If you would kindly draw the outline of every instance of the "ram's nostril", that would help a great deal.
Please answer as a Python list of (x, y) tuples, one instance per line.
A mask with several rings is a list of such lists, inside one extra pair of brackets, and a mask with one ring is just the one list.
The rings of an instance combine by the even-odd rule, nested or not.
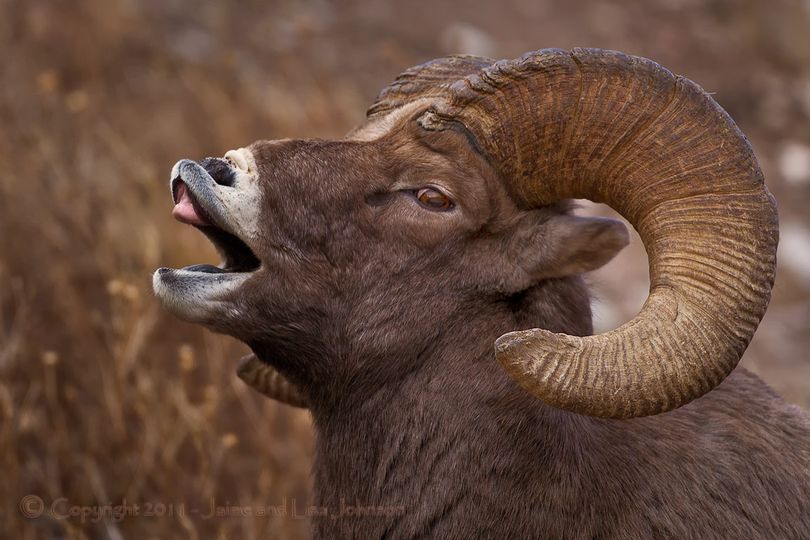
[(208, 157), (199, 162), (202, 167), (208, 172), (217, 184), (230, 187), (235, 183), (235, 172), (229, 163), (222, 158)]

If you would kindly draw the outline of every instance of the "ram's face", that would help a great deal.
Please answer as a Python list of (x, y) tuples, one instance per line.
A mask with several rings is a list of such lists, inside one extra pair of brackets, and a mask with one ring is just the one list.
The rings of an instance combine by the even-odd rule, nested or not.
[(196, 227), (212, 240), (224, 260), (217, 266), (201, 264), (179, 269), (160, 268), (154, 275), (154, 290), (167, 308), (180, 317), (251, 342), (296, 333), (324, 334), (329, 320), (352, 324), (352, 320), (372, 317), (371, 311), (390, 308), (431, 311), (433, 302), (472, 278), (458, 267), (472, 262), (461, 257), (472, 237), (487, 224), (508, 220), (515, 209), (483, 160), (475, 152), (464, 134), (425, 132), (408, 117), (401, 124), (369, 140), (320, 141), (314, 140), (260, 141), (217, 158), (178, 161), (170, 176), (175, 218)]
[(430, 131), (420, 127), (418, 110), (341, 141), (293, 140), (265, 141), (203, 161), (180, 160), (172, 171), (171, 182), (175, 218), (198, 228), (216, 245), (224, 261), (218, 266), (204, 264), (178, 269), (160, 268), (154, 275), (154, 289), (167, 308), (180, 317), (236, 337), (274, 357), (339, 357), (348, 349), (367, 357), (379, 352), (422, 347), (463, 312), (479, 313), (546, 278), (566, 276), (601, 265), (628, 241), (623, 225), (607, 220), (587, 220), (566, 215), (558, 207), (530, 210), (519, 210), (485, 159), (478, 152), (470, 134), (462, 130)]

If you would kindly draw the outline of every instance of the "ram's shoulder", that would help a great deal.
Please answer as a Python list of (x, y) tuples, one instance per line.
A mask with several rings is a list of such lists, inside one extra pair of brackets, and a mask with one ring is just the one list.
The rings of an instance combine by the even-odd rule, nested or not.
[[(695, 405), (700, 404), (702, 400), (707, 404), (738, 417), (740, 409), (753, 413), (772, 414), (780, 412), (808, 421), (808, 414), (797, 406), (787, 402), (763, 380), (751, 371), (743, 367), (738, 367), (718, 386), (700, 400), (696, 400)], [(727, 409), (734, 406), (737, 413)], [(685, 408), (689, 410), (689, 405)]]
[(759, 377), (745, 368), (738, 367), (716, 388), (701, 398), (673, 412), (673, 420), (685, 422), (692, 426), (696, 434), (704, 439), (713, 439), (721, 446), (745, 448), (749, 455), (753, 453), (781, 455), (780, 460), (790, 460), (791, 456), (805, 463), (810, 473), (810, 415), (798, 406), (787, 402)]

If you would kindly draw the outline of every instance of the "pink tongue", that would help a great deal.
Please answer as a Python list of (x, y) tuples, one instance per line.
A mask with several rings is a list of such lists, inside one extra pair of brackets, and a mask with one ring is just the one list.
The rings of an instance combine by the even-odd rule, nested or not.
[(175, 196), (176, 203), (172, 213), (173, 217), (179, 221), (187, 224), (203, 226), (208, 224), (198, 211), (185, 183), (180, 182), (177, 188)]

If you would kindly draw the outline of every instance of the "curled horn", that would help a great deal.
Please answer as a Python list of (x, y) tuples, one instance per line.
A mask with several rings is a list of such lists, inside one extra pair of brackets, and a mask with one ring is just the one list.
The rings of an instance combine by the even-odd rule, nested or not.
[(252, 353), (241, 359), (237, 371), (239, 378), (260, 393), (270, 398), (295, 407), (308, 408), (309, 402), (306, 396), (288, 380), (271, 366), (262, 361)]
[(778, 232), (776, 207), (747, 140), (723, 109), (695, 83), (673, 74), (652, 61), (609, 51), (579, 49), (537, 51), (514, 61), (499, 61), (446, 86), (419, 121), (426, 129), (442, 129), (449, 122), (460, 122), (471, 132), (520, 205), (529, 209), (569, 198), (585, 198), (612, 206), (637, 229), (648, 252), (651, 283), (648, 299), (638, 315), (618, 329), (595, 336), (577, 337), (536, 329), (507, 333), (495, 342), (496, 358), (513, 378), (528, 391), (550, 405), (578, 413), (615, 418), (639, 417), (671, 410), (709, 392), (735, 368), (766, 310), (774, 278)]

